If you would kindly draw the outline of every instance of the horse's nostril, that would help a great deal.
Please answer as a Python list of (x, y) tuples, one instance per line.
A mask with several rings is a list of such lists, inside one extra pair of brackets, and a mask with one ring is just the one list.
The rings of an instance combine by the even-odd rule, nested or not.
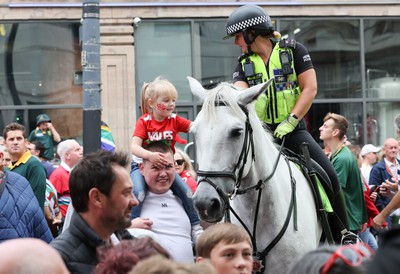
[(221, 205), (219, 199), (213, 198), (215, 199), (211, 199), (209, 210), (209, 212), (219, 212), (221, 208)]

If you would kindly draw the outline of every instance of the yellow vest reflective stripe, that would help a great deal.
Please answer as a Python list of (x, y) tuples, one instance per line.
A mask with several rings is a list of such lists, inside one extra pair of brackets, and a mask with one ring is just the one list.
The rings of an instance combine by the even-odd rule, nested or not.
[(266, 81), (271, 77), (275, 78), (273, 83), (266, 92), (260, 95), (256, 103), (256, 111), (260, 120), (269, 124), (275, 124), (284, 121), (290, 114), (299, 96), (301, 91), (298, 85), (297, 76), (294, 69), (293, 52), (291, 48), (286, 50), (292, 55), (291, 68), (292, 73), (286, 77), (282, 74), (282, 65), (280, 59), (280, 52), (285, 51), (285, 48), (280, 47), (278, 42), (272, 51), (269, 62), (269, 71), (267, 72), (266, 67), (262, 59), (259, 55), (255, 54), (241, 60), (242, 67), (244, 71), (244, 65), (249, 58), (254, 64), (255, 75), (246, 77), (250, 87)]

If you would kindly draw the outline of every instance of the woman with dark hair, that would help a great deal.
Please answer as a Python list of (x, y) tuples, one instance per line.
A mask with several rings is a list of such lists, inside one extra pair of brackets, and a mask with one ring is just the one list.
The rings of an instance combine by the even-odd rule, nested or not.
[(170, 260), (170, 256), (166, 250), (150, 237), (144, 237), (142, 238), (127, 240), (121, 240), (119, 244), (99, 247), (97, 251), (98, 255), (99, 261), (93, 273), (96, 274), (122, 274), (127, 273), (141, 260), (156, 255), (161, 255)]

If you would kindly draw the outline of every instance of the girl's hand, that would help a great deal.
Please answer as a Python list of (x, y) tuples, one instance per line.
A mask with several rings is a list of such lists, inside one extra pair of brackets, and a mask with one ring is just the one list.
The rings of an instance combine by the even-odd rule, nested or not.
[(155, 152), (151, 152), (149, 159), (150, 163), (151, 162), (158, 167), (161, 168), (168, 164), (168, 160), (167, 162), (165, 155), (163, 153)]

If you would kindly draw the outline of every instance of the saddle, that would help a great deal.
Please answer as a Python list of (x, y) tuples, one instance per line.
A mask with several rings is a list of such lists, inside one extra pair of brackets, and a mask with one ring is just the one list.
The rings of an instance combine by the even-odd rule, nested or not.
[[(352, 242), (359, 242), (358, 236), (349, 231), (346, 227), (347, 222), (343, 222), (343, 218), (347, 218), (345, 210), (345, 202), (343, 198), (343, 194), (341, 192), (335, 193), (330, 179), (325, 171), (316, 161), (311, 158), (310, 159), (313, 170), (314, 169), (318, 185), (318, 188), (312, 183), (306, 161), (304, 156), (295, 153), (289, 149), (282, 147), (282, 154), (297, 165), (307, 179), (312, 190), (317, 211), (324, 208), (327, 213), (330, 231), (324, 231), (328, 229), (324, 228), (323, 234), (321, 238), (321, 242), (325, 241), (327, 237), (326, 233), (331, 233), (335, 243), (340, 244), (348, 244)], [(330, 211), (327, 205), (327, 201), (332, 206)], [(320, 216), (319, 211), (316, 215)], [(354, 237), (355, 241), (352, 241)], [(320, 189), (321, 186), (323, 190)]]

